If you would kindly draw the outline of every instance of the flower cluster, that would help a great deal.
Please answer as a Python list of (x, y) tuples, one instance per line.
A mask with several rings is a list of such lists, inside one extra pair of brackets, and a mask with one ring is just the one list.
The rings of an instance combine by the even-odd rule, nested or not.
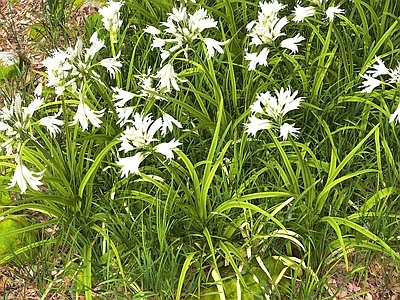
[[(283, 39), (280, 38), (286, 36), (286, 32), (283, 32), (284, 27), (290, 23), (289, 19), (286, 16), (280, 17), (280, 12), (287, 6), (278, 2), (278, 0), (274, 0), (270, 2), (259, 2), (260, 11), (259, 11), (257, 20), (253, 20), (247, 24), (246, 28), (249, 32), (247, 36), (250, 38), (249, 46), (262, 46), (261, 50), (253, 52), (248, 52), (246, 49), (245, 60), (249, 61), (249, 70), (255, 70), (258, 65), (268, 66), (268, 57), (272, 49), (279, 47), (290, 50), (292, 54), (297, 53), (298, 51), (299, 43), (306, 39), (302, 35), (298, 33), (295, 36)], [(315, 15), (317, 9), (322, 10), (322, 4), (319, 0), (313, 2), (321, 7), (316, 7), (312, 6), (302, 7), (298, 3), (292, 12), (291, 21), (297, 23), (302, 22), (307, 18)], [(332, 22), (336, 14), (343, 14), (344, 10), (337, 7), (329, 7), (326, 11), (326, 17)]]
[(221, 46), (226, 45), (229, 41), (220, 42), (211, 38), (204, 38), (201, 34), (204, 30), (217, 27), (217, 21), (208, 16), (207, 11), (202, 7), (192, 14), (189, 14), (186, 7), (182, 6), (178, 8), (173, 8), (172, 13), (169, 13), (166, 22), (161, 22), (161, 25), (165, 27), (162, 31), (154, 26), (148, 26), (144, 31), (152, 35), (153, 39), (152, 48), (160, 48), (162, 61), (166, 60), (171, 54), (181, 49), (187, 59), (188, 55), (189, 46), (193, 44), (196, 40), (202, 41), (206, 45), (208, 57), (213, 57), (216, 51), (222, 54), (224, 52)]
[[(87, 130), (90, 125), (99, 128), (102, 123), (101, 119), (106, 112), (106, 106), (97, 111), (94, 107), (104, 105), (93, 92), (92, 86), (103, 87), (105, 93), (109, 90), (113, 91), (114, 109), (118, 118), (117, 124), (125, 127), (119, 138), (121, 145), (119, 149), (123, 154), (118, 158), (117, 163), (121, 168), (122, 177), (139, 173), (139, 164), (152, 153), (159, 153), (168, 160), (173, 159), (175, 150), (182, 144), (173, 138), (166, 142), (160, 140), (176, 127), (181, 128), (181, 123), (167, 113), (161, 111), (162, 116), (154, 121), (151, 114), (145, 116), (137, 111), (140, 105), (129, 103), (134, 97), (151, 98), (161, 100), (166, 100), (161, 96), (172, 89), (179, 90), (178, 82), (182, 80), (177, 77), (171, 64), (167, 63), (154, 74), (141, 74), (136, 77), (141, 90), (136, 94), (121, 88), (117, 77), (117, 86), (111, 87), (99, 74), (97, 68), (105, 68), (113, 80), (123, 64), (119, 61), (119, 54), (109, 58), (97, 59), (99, 52), (105, 45), (96, 32), (90, 37), (90, 46), (85, 48), (82, 39), (78, 38), (76, 44), (64, 50), (56, 49), (42, 63), (46, 67), (47, 81), (46, 86), (54, 88), (56, 99), (62, 100), (51, 103), (45, 103), (42, 97), (42, 84), (37, 85), (33, 99), (26, 107), (20, 94), (16, 94), (10, 104), (6, 103), (0, 110), (0, 132), (4, 141), (0, 146), (7, 158), (12, 160), (15, 165), (15, 171), (10, 183), (9, 188), (18, 185), (22, 194), (30, 187), (34, 190), (39, 190), (45, 170), (37, 172), (31, 170), (30, 160), (27, 155), (30, 142), (34, 142), (35, 147), (42, 147), (41, 141), (33, 135), (37, 132), (37, 126), (45, 126), (53, 139), (65, 122), (59, 119), (62, 113), (67, 118), (66, 114), (72, 113), (70, 125), (79, 124), (82, 131)], [(123, 3), (110, 1), (107, 6), (101, 8), (99, 12), (102, 16), (105, 28), (110, 34), (112, 53), (114, 53), (114, 44), (117, 40), (121, 24), (119, 11)], [(209, 25), (196, 29), (195, 19), (201, 22), (212, 20), (199, 14), (190, 18), (192, 32), (200, 32)], [(49, 116), (46, 111), (54, 112), (54, 106), (61, 102), (63, 110), (56, 108), (59, 112)], [(34, 119), (34, 115), (40, 108), (45, 116), (39, 119)], [(158, 80), (158, 85), (153, 87), (153, 80)], [(76, 113), (70, 106), (77, 105)]]
[[(376, 57), (376, 63), (369, 68), (366, 73), (361, 75), (364, 80), (361, 85), (362, 90), (360, 91), (363, 93), (371, 93), (374, 89), (383, 84), (392, 87), (396, 88), (400, 88), (400, 61), (395, 69), (391, 69), (386, 67), (384, 62), (378, 57)], [(393, 114), (391, 114), (389, 121), (390, 122), (400, 123), (400, 102), (398, 106)]]
[[(298, 109), (303, 97), (296, 97), (298, 92), (296, 91), (292, 93), (290, 88), (286, 89), (281, 88), (280, 91), (275, 90), (275, 96), (268, 91), (264, 93), (257, 94), (255, 102), (251, 106), (251, 115), (249, 118), (249, 123), (245, 124), (246, 130), (249, 135), (255, 136), (259, 130), (268, 129), (275, 127), (280, 127), (280, 136), (283, 140), (287, 139), (289, 134), (296, 138), (300, 128), (296, 128), (293, 124), (283, 122), (284, 116), (290, 111)], [(267, 117), (266, 119), (259, 117)]]
[[(279, 37), (287, 35), (281, 29), (290, 22), (285, 15), (283, 18), (279, 17), (279, 12), (287, 6), (282, 4), (275, 0), (271, 2), (260, 2), (259, 4), (260, 10), (258, 14), (258, 19), (254, 20), (247, 24), (246, 29), (249, 31), (248, 36), (251, 38), (250, 45), (263, 46), (262, 50), (259, 52), (253, 52), (251, 53), (246, 51), (245, 60), (250, 61), (249, 66), (249, 70), (255, 70), (258, 65), (268, 66), (268, 61), (267, 61), (271, 48)], [(305, 39), (299, 33), (294, 37), (285, 39), (280, 43), (280, 47), (288, 49), (295, 53), (298, 51), (298, 43)]]
[(127, 177), (130, 173), (135, 174), (139, 174), (139, 167), (142, 161), (149, 155), (154, 152), (157, 152), (163, 155), (168, 159), (174, 159), (173, 149), (174, 151), (181, 143), (173, 139), (168, 142), (160, 142), (156, 137), (156, 133), (160, 132), (163, 137), (167, 134), (167, 130), (172, 132), (174, 125), (180, 128), (182, 127), (181, 123), (168, 114), (164, 113), (162, 117), (155, 120), (154, 121), (151, 114), (144, 116), (138, 113), (134, 113), (133, 120), (129, 120), (129, 125), (124, 131), (119, 139), (121, 143), (119, 150), (127, 153), (131, 151), (136, 153), (132, 156), (120, 158), (116, 163), (122, 167), (121, 173), (121, 177)]
[[(38, 190), (41, 183), (40, 181), (45, 170), (38, 172), (31, 172), (24, 164), (22, 158), (22, 151), (24, 143), (27, 139), (35, 139), (31, 134), (31, 127), (33, 124), (33, 116), (36, 111), (43, 107), (44, 103), (42, 96), (42, 85), (39, 83), (34, 92), (34, 100), (27, 106), (23, 106), (23, 99), (20, 94), (16, 94), (10, 105), (6, 102), (4, 107), (0, 111), (0, 131), (4, 133), (6, 141), (2, 143), (0, 147), (5, 150), (5, 155), (9, 156), (13, 156), (16, 166), (14, 174), (11, 182), (8, 188), (18, 185), (22, 193), (26, 193), (27, 185), (31, 186), (34, 190)], [(63, 121), (57, 119), (60, 114), (44, 117), (37, 121), (37, 124), (45, 126), (52, 137), (61, 130), (59, 127), (63, 125)]]
[(99, 62), (95, 62), (95, 56), (104, 46), (104, 42), (98, 38), (97, 31), (90, 38), (91, 47), (87, 48), (83, 48), (83, 44), (82, 39), (78, 38), (77, 42), (74, 48), (70, 47), (64, 51), (59, 49), (55, 50), (50, 57), (44, 60), (43, 64), (47, 69), (48, 81), (47, 86), (54, 87), (57, 96), (62, 96), (69, 87), (68, 91), (74, 98), (79, 100), (78, 108), (71, 124), (74, 125), (79, 122), (83, 130), (87, 130), (90, 122), (93, 126), (98, 127), (102, 123), (100, 119), (104, 113), (104, 109), (100, 111), (94, 110), (86, 101), (86, 93), (85, 80), (92, 79), (103, 85), (100, 75), (95, 71), (95, 67), (99, 65), (105, 68), (113, 79), (116, 73), (123, 64), (118, 60), (119, 56), (103, 59)]

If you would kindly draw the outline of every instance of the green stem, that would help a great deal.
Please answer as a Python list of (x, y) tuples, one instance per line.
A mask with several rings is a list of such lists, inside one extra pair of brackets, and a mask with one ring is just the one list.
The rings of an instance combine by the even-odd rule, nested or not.
[(92, 244), (88, 241), (84, 246), (83, 268), (84, 275), (84, 279), (83, 281), (85, 289), (85, 299), (87, 300), (91, 300), (92, 298), (92, 279), (91, 268)]

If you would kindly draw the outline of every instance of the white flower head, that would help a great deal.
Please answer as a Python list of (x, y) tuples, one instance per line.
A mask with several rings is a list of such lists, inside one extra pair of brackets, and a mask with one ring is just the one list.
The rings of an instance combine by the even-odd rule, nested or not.
[(400, 62), (398, 62), (398, 64), (397, 68), (393, 69), (389, 69), (388, 75), (389, 73), (390, 78), (388, 82), (391, 83), (396, 84), (397, 87), (400, 87)]
[(39, 120), (39, 124), (46, 127), (49, 132), (51, 137), (55, 137), (55, 136), (60, 130), (59, 126), (61, 126), (65, 123), (63, 121), (58, 119), (58, 118), (61, 114), (61, 111), (58, 111), (60, 112), (52, 116), (43, 117), (43, 118)]
[(258, 64), (260, 65), (267, 66), (268, 66), (267, 58), (268, 58), (269, 53), (269, 49), (265, 47), (258, 54), (256, 53), (250, 53), (246, 52), (244, 59), (250, 61), (248, 70), (255, 70)]
[(110, 36), (111, 42), (116, 43), (117, 41), (117, 35), (118, 31), (122, 24), (122, 20), (120, 18), (120, 9), (123, 5), (124, 3), (123, 1), (119, 2), (114, 1), (110, 0), (106, 6), (100, 8), (98, 12), (102, 17), (102, 21), (105, 28), (110, 34)]
[(118, 151), (123, 151), (127, 152), (132, 150), (135, 148), (146, 148), (151, 142), (158, 141), (154, 134), (163, 126), (163, 122), (161, 118), (156, 119), (158, 120), (153, 121), (151, 114), (144, 116), (138, 113), (135, 113), (133, 118), (130, 122), (132, 126), (125, 129), (120, 139), (122, 142), (121, 146)]
[(147, 26), (143, 31), (150, 34), (154, 36), (159, 34), (162, 32), (159, 29), (153, 26)]
[(118, 120), (116, 124), (118, 125), (119, 124), (121, 128), (123, 126), (130, 121), (129, 119), (131, 116), (133, 112), (134, 108), (132, 107), (117, 107), (115, 108), (118, 116)]
[(378, 79), (366, 74), (360, 75), (365, 79), (364, 83), (363, 81), (360, 88), (364, 88), (361, 91), (361, 93), (370, 93), (377, 87), (381, 84), (381, 81)]
[(131, 174), (140, 174), (139, 169), (139, 167), (142, 162), (146, 157), (147, 155), (141, 152), (137, 152), (134, 156), (129, 157), (121, 158), (118, 159), (117, 164), (118, 165), (122, 167), (121, 172), (121, 178), (124, 177), (128, 177), (130, 173)]
[(376, 77), (389, 74), (389, 69), (387, 68), (386, 67), (383, 61), (378, 57), (376, 57), (376, 59), (377, 63), (372, 66), (366, 73), (371, 74), (372, 77)]
[(223, 42), (219, 42), (211, 38), (206, 38), (203, 40), (207, 48), (207, 56), (210, 58), (214, 56), (215, 52), (215, 50), (221, 54), (225, 53), (221, 46), (227, 45), (226, 44), (230, 41), (228, 40)]
[(42, 64), (46, 67), (47, 71), (48, 79), (46, 86), (51, 86), (56, 87), (56, 94), (61, 95), (64, 91), (67, 85), (66, 80), (69, 74), (72, 70), (72, 66), (69, 62), (69, 55), (67, 52), (60, 50), (54, 50), (51, 56), (43, 60)]
[(177, 120), (170, 115), (166, 113), (163, 113), (162, 117), (163, 123), (161, 130), (161, 133), (164, 137), (166, 134), (168, 129), (171, 133), (174, 125), (178, 127), (178, 128), (182, 128), (182, 124)]
[(90, 40), (91, 44), (90, 48), (86, 48), (85, 51), (85, 61), (87, 62), (94, 58), (94, 57), (104, 46), (104, 41), (98, 39), (98, 33), (96, 32), (91, 36)]
[(294, 124), (285, 123), (280, 126), (280, 133), (279, 137), (282, 137), (283, 140), (287, 140), (289, 134), (293, 136), (296, 139), (299, 132), (300, 128), (296, 128), (295, 129)]
[(28, 187), (28, 185), (34, 190), (38, 191), (42, 184), (41, 180), (45, 171), (37, 172), (30, 171), (23, 163), (18, 154), (16, 156), (16, 162), (17, 160), (15, 171), (12, 179), (10, 183), (7, 188), (13, 188), (16, 184), (20, 188), (21, 194), (25, 194)]
[(121, 88), (116, 87), (112, 87), (113, 92), (114, 90), (113, 100), (116, 101), (114, 105), (116, 107), (121, 107), (125, 106), (126, 102), (127, 102), (132, 99), (135, 95), (135, 94), (128, 91), (126, 91)]
[(92, 110), (86, 103), (82, 102), (78, 105), (78, 107), (77, 111), (71, 123), (71, 125), (75, 125), (79, 122), (81, 126), (83, 131), (87, 130), (88, 129), (89, 121), (93, 126), (98, 128), (102, 122), (100, 119), (103, 116), (105, 109), (98, 111)]
[[(44, 99), (35, 95), (35, 99), (27, 106), (29, 107), (23, 107), (22, 110), (22, 121), (25, 122), (30, 118), (32, 118), (33, 115), (35, 111), (37, 111), (44, 103)], [(41, 84), (39, 84), (38, 87), (40, 87), (40, 92), (41, 90)], [(35, 92), (39, 89), (37, 88), (36, 88)]]
[(302, 7), (298, 5), (297, 5), (294, 10), (293, 12), (294, 14), (294, 18), (291, 20), (297, 23), (300, 22), (302, 22), (305, 18), (310, 17), (315, 15), (315, 8), (314, 6)]
[(344, 14), (345, 10), (344, 9), (340, 9), (339, 6), (335, 6), (337, 7), (329, 7), (326, 11), (326, 15), (330, 22), (332, 22), (335, 16), (335, 15), (340, 14)]
[(256, 96), (257, 100), (263, 105), (263, 109), (264, 113), (275, 120), (278, 120), (289, 112), (298, 108), (300, 104), (304, 97), (298, 97), (296, 98), (298, 91), (295, 91), (292, 93), (290, 88), (287, 89), (281, 88), (280, 91), (275, 91), (276, 96), (272, 96), (271, 92), (261, 93)]
[(272, 124), (270, 120), (264, 119), (260, 119), (255, 116), (250, 116), (249, 119), (250, 122), (244, 124), (246, 128), (246, 132), (250, 135), (251, 135), (255, 136), (258, 131), (261, 130), (266, 129), (270, 129), (272, 126)]
[(160, 70), (157, 73), (154, 77), (160, 79), (159, 83), (158, 84), (158, 88), (163, 92), (170, 92), (171, 90), (171, 85), (175, 90), (179, 91), (180, 89), (178, 85), (177, 80), (181, 82), (185, 81), (180, 79), (179, 79), (175, 72), (172, 64), (168, 63)]
[(397, 108), (393, 114), (391, 114), (389, 121), (389, 122), (393, 122), (394, 120), (395, 124), (396, 124), (400, 123), (400, 102)]
[(217, 27), (218, 22), (211, 18), (208, 14), (206, 9), (200, 8), (192, 14), (188, 13), (186, 7), (181, 4), (179, 8), (174, 7), (165, 22), (161, 22), (161, 25), (165, 27), (163, 31), (153, 26), (148, 26), (144, 31), (152, 35), (153, 40), (151, 45), (152, 49), (159, 48), (162, 62), (166, 60), (170, 55), (176, 51), (181, 50), (186, 58), (188, 58), (189, 44), (193, 45), (193, 42), (197, 40), (202, 40), (206, 43), (208, 55), (211, 58), (216, 51), (224, 53), (221, 46), (225, 44), (209, 38), (205, 41), (201, 35), (204, 30)]
[(247, 24), (246, 28), (249, 32), (248, 36), (251, 37), (250, 45), (270, 44), (276, 39), (280, 36), (285, 35), (282, 31), (283, 27), (289, 23), (288, 19), (286, 17), (279, 18), (278, 15), (279, 11), (283, 9), (286, 5), (281, 4), (276, 0), (270, 2), (259, 2), (260, 9), (257, 21), (252, 21)]
[(191, 33), (200, 33), (206, 29), (210, 28), (214, 28), (217, 27), (218, 22), (209, 17), (206, 10), (203, 8), (199, 8), (193, 15), (189, 15), (188, 25), (188, 29), (189, 29)]
[(107, 69), (107, 70), (112, 78), (115, 78), (115, 73), (118, 72), (119, 72), (119, 68), (122, 67), (122, 64), (118, 59), (120, 55), (120, 53), (117, 53), (119, 54), (115, 57), (110, 58), (106, 58), (100, 61), (99, 64)]
[(175, 141), (175, 139), (173, 139), (169, 142), (165, 143), (161, 143), (155, 146), (154, 149), (157, 152), (162, 154), (168, 159), (173, 159), (174, 157), (173, 150), (177, 149), (178, 146), (182, 144), (178, 141)]
[(292, 51), (292, 53), (294, 53), (298, 52), (298, 43), (306, 39), (298, 33), (295, 37), (286, 39), (281, 42), (281, 47), (288, 49)]

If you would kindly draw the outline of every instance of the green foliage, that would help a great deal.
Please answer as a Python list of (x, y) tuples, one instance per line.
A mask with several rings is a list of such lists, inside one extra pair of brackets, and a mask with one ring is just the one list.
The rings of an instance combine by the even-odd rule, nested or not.
[[(400, 26), (397, 18), (400, 8), (396, 1), (355, 0), (339, 2), (343, 13), (336, 13), (332, 21), (325, 17), (326, 9), (336, 3), (329, 1), (316, 8), (317, 13), (299, 22), (289, 22), (273, 43), (253, 43), (249, 31), (259, 12), (258, 3), (239, 1), (187, 1), (187, 9), (180, 18), (191, 17), (202, 6), (217, 25), (189, 35), (182, 30), (182, 40), (171, 38), (166, 20), (179, 6), (173, 1), (142, 1), (130, 0), (120, 9), (121, 26), (116, 29), (104, 28), (102, 12), (87, 18), (83, 37), (76, 41), (63, 24), (70, 10), (71, 1), (50, 1), (44, 5), (45, 21), (31, 28), (31, 39), (50, 43), (53, 57), (60, 53), (69, 64), (54, 69), (48, 62), (46, 72), (39, 73), (48, 81), (41, 95), (45, 101), (15, 134), (6, 128), (7, 117), (2, 119), (2, 139), (12, 138), (14, 150), (1, 156), (1, 179), (5, 187), (12, 178), (11, 171), (23, 164), (44, 186), (32, 185), (23, 190), (18, 180), (9, 186), (10, 193), (26, 192), (0, 211), (3, 221), (13, 220), (15, 213), (31, 211), (47, 216), (44, 222), (14, 229), (7, 235), (58, 226), (59, 230), (35, 244), (38, 249), (63, 252), (61, 276), (74, 283), (73, 293), (93, 300), (94, 290), (106, 297), (174, 299), (246, 299), (327, 299), (332, 293), (324, 282), (334, 265), (342, 260), (349, 269), (349, 251), (378, 251), (389, 255), (398, 265), (399, 153), (399, 126), (389, 121), (398, 104), (398, 82), (380, 83), (372, 93), (360, 93), (360, 74), (367, 74), (380, 57), (392, 71), (397, 67)], [(286, 97), (302, 97), (299, 106), (292, 103), (270, 112), (266, 103), (256, 102), (270, 91), (269, 99), (288, 89), (299, 92)], [(60, 130), (54, 137), (42, 123), (44, 117), (53, 116), (59, 112)], [(258, 53), (268, 44), (268, 58), (253, 69), (249, 66), (249, 53)], [(296, 52), (282, 46), (282, 41), (298, 34), (304, 37)], [(269, 126), (250, 131), (250, 117), (260, 117), (268, 115)], [(279, 1), (288, 4), (279, 13), (291, 19), (296, 1)], [(35, 97), (28, 91), (23, 94), (22, 111), (26, 113)], [(221, 43), (212, 57), (204, 37)], [(281, 125), (295, 123), (300, 130), (283, 135)], [(175, 75), (164, 81), (166, 65)], [(77, 106), (83, 104), (87, 114), (78, 116)], [(43, 299), (53, 287), (43, 285)], [(25, 245), (14, 243), (11, 249), (16, 252)], [(168, 139), (179, 143), (169, 149)], [(62, 78), (54, 85), (54, 73)], [(57, 260), (54, 256), (44, 256), (43, 260)], [(126, 123), (121, 116), (129, 112)], [(129, 96), (118, 94), (122, 88)], [(166, 121), (166, 114), (176, 121)], [(163, 123), (165, 133), (158, 131)], [(10, 97), (9, 106), (17, 99)], [(61, 69), (68, 75), (58, 75)]]

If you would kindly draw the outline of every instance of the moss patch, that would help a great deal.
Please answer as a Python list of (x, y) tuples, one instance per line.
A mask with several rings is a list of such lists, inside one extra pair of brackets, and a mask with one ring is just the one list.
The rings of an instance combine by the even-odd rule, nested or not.
[[(36, 241), (36, 236), (32, 231), (8, 235), (4, 235), (10, 232), (25, 228), (30, 224), (22, 218), (14, 216), (9, 216), (0, 221), (0, 260), (5, 258), (6, 256), (11, 255), (17, 250), (26, 246)], [(25, 253), (24, 255), (20, 255), (20, 259), (26, 259), (27, 257)]]
[(12, 200), (9, 193), (7, 192), (0, 192), (0, 211), (2, 210), (2, 206), (7, 206), (11, 204)]

